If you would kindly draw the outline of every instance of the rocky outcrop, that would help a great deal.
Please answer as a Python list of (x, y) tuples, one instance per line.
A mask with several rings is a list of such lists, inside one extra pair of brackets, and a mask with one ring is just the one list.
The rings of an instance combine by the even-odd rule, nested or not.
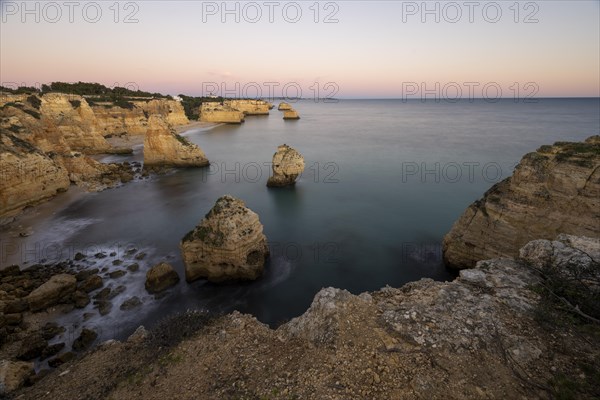
[(443, 254), (447, 265), (456, 268), (472, 268), (477, 261), (491, 258), (516, 256), (520, 247), (534, 239), (551, 239), (560, 233), (593, 237), (600, 237), (600, 136), (594, 136), (581, 143), (558, 142), (551, 146), (543, 146), (538, 150), (523, 157), (512, 176), (493, 186), (481, 199), (470, 205), (443, 240)]
[(289, 110), (284, 111), (283, 119), (286, 120), (296, 120), (300, 119), (300, 117), (297, 111), (293, 109)]
[(149, 127), (144, 142), (144, 165), (148, 167), (161, 166), (188, 167), (202, 167), (210, 164), (204, 153), (200, 148), (183, 137), (175, 133), (173, 129), (165, 122), (163, 118), (156, 115), (152, 115), (149, 120)]
[(286, 186), (295, 184), (296, 179), (304, 170), (305, 165), (303, 156), (294, 149), (285, 144), (278, 147), (278, 151), (274, 154), (272, 162), (272, 168), (273, 174), (268, 181), (267, 186), (272, 187)]
[(261, 100), (227, 100), (223, 102), (225, 106), (230, 108), (244, 113), (244, 115), (269, 115), (271, 107), (271, 104), (265, 101)]
[(223, 123), (238, 124), (244, 122), (244, 113), (240, 111), (230, 108), (232, 107), (215, 102), (203, 102), (200, 108), (200, 121), (204, 122)]
[(257, 214), (247, 208), (243, 202), (230, 196), (223, 196), (217, 200), (214, 206), (198, 226), (184, 237), (180, 245), (185, 266), (186, 280), (190, 282), (204, 278), (214, 282), (220, 282), (232, 280), (255, 280), (262, 274), (269, 251), (266, 238), (263, 232), (263, 227)]
[(289, 104), (285, 102), (281, 102), (278, 107), (279, 112), (280, 111), (283, 111), (292, 110), (292, 106)]
[(54, 196), (58, 193), (67, 190), (70, 184), (67, 169), (27, 142), (19, 138), (11, 132), (0, 128), (0, 218), (18, 212), (26, 206), (38, 203)]
[(145, 289), (150, 293), (159, 293), (177, 284), (180, 280), (177, 273), (169, 263), (160, 263), (149, 270), (146, 275)]
[(185, 125), (190, 122), (185, 113), (185, 111), (181, 102), (175, 100), (161, 99), (154, 99), (147, 102), (134, 102), (135, 106), (141, 108), (148, 116), (148, 118), (154, 115), (161, 116), (169, 124), (173, 126)]
[(77, 284), (75, 276), (68, 274), (59, 274), (51, 277), (51, 279), (40, 286), (29, 294), (26, 298), (29, 305), (29, 309), (33, 312), (42, 310), (66, 300), (75, 292)]

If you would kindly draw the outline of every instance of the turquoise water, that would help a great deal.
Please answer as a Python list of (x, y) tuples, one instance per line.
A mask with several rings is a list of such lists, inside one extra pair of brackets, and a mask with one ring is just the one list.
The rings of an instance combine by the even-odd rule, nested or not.
[[(213, 165), (207, 169), (183, 170), (96, 194), (77, 196), (67, 202), (58, 198), (44, 206), (52, 211), (30, 222), (35, 234), (23, 239), (2, 234), (2, 244), (31, 249), (37, 244), (42, 250), (51, 245), (62, 250), (61, 255), (79, 250), (92, 255), (98, 247), (117, 251), (117, 258), (125, 258), (124, 249), (131, 245), (149, 254), (141, 263), (141, 272), (121, 278), (128, 291), (122, 296), (139, 295), (145, 302), (144, 312), (120, 312), (117, 302), (110, 315), (87, 323), (110, 328), (104, 336), (124, 335), (141, 323), (148, 326), (168, 314), (189, 309), (205, 309), (225, 312), (235, 309), (255, 315), (260, 320), (274, 325), (304, 312), (317, 291), (329, 285), (358, 293), (387, 285), (396, 286), (425, 277), (444, 281), (453, 277), (442, 265), (440, 245), (443, 236), (470, 203), (481, 196), (492, 184), (510, 175), (520, 157), (544, 144), (567, 140), (581, 140), (600, 132), (600, 99), (540, 99), (537, 103), (527, 104), (504, 100), (493, 104), (482, 101), (456, 103), (383, 100), (346, 100), (335, 103), (298, 102), (295, 106), (303, 119), (287, 123), (275, 108), (268, 117), (248, 117), (245, 124), (188, 131), (185, 136), (202, 147)], [(178, 247), (180, 239), (202, 219), (220, 195), (229, 194), (240, 198), (259, 215), (273, 252), (264, 277), (253, 283), (218, 286), (200, 282), (180, 284), (165, 297), (156, 301), (143, 291), (144, 272), (155, 263), (165, 260), (173, 264), (183, 279), (183, 266)], [(294, 188), (270, 189), (266, 187), (272, 155), (283, 142), (297, 149), (305, 157), (306, 169)], [(25, 259), (29, 265), (49, 256), (41, 251), (17, 255), (4, 251), (2, 265)], [(132, 157), (119, 159), (142, 159), (140, 148)], [(94, 265), (110, 264), (111, 257)]]

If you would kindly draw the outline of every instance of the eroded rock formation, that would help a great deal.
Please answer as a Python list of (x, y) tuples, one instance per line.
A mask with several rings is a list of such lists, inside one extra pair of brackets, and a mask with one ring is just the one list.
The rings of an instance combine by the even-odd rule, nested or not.
[(225, 100), (224, 105), (238, 111), (242, 112), (246, 115), (269, 115), (270, 111), (272, 105), (266, 101), (260, 100)]
[(289, 104), (285, 102), (281, 102), (278, 107), (278, 110), (281, 111), (292, 110), (292, 106)]
[(600, 237), (600, 136), (594, 136), (581, 143), (558, 142), (551, 146), (543, 146), (536, 151), (523, 157), (512, 176), (495, 185), (479, 200), (470, 205), (444, 238), (443, 245), (444, 258), (448, 265), (455, 268), (472, 268), (477, 261), (491, 258), (516, 256), (520, 247), (534, 239), (551, 239), (560, 233), (596, 237)]
[(221, 103), (213, 102), (204, 102), (200, 108), (200, 121), (206, 122), (238, 124), (244, 122), (244, 113)]
[(297, 111), (293, 109), (288, 110), (284, 111), (284, 115), (283, 118), (285, 120), (296, 120), (300, 119), (300, 117)]
[(273, 174), (268, 181), (267, 186), (273, 187), (293, 185), (298, 177), (304, 170), (305, 165), (303, 156), (294, 149), (285, 144), (278, 147), (278, 151), (274, 154), (272, 162), (272, 168)]
[(153, 267), (147, 272), (145, 286), (146, 290), (150, 293), (159, 293), (177, 284), (180, 280), (177, 273), (170, 264), (163, 262)]
[(198, 226), (184, 237), (180, 245), (185, 266), (186, 278), (188, 282), (203, 278), (216, 282), (232, 280), (255, 280), (262, 274), (265, 262), (269, 254), (269, 249), (258, 215), (246, 207), (243, 201), (229, 196), (223, 196), (217, 200), (214, 206)]
[(152, 115), (149, 120), (149, 127), (144, 140), (144, 165), (148, 167), (159, 166), (192, 167), (202, 167), (210, 164), (203, 151), (196, 145), (192, 143), (185, 138), (175, 133), (174, 131), (162, 117), (156, 115)]

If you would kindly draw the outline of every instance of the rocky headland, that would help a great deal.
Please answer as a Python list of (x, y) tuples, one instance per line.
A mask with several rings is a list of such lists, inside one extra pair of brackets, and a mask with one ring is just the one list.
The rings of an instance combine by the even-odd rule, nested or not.
[(484, 194), (483, 198), (471, 204), (443, 239), (443, 256), (448, 265), (454, 268), (471, 268), (480, 260), (501, 257), (515, 257), (522, 246), (533, 239), (551, 239), (562, 233), (600, 238), (600, 136), (593, 136), (582, 142), (560, 142), (540, 147), (537, 151), (524, 156), (512, 176), (495, 185)]
[(269, 248), (258, 215), (246, 207), (243, 201), (227, 195), (218, 199), (213, 207), (197, 227), (186, 235), (181, 242), (180, 246), (185, 267), (186, 281), (191, 282), (198, 279), (207, 279), (213, 282), (218, 282), (256, 279), (263, 273), (265, 261), (269, 255)]
[(226, 106), (244, 113), (246, 115), (269, 115), (272, 104), (266, 101), (260, 100), (228, 100), (224, 102), (225, 107)]
[(295, 184), (297, 177), (304, 171), (305, 165), (304, 159), (300, 153), (286, 144), (285, 144), (278, 147), (277, 151), (274, 155), (272, 161), (272, 176), (268, 179), (267, 186), (272, 187), (276, 187), (287, 186)]
[(226, 105), (216, 102), (204, 102), (200, 107), (199, 116), (200, 114), (200, 121), (207, 122), (218, 123), (239, 124), (245, 121), (245, 115), (243, 112)]

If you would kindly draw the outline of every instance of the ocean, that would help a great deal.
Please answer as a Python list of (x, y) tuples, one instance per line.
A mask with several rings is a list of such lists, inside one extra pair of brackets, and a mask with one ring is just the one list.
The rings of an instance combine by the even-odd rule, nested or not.
[[(303, 119), (285, 122), (277, 108), (268, 116), (248, 117), (242, 126), (226, 125), (188, 131), (184, 135), (202, 148), (212, 163), (210, 168), (181, 170), (99, 193), (83, 194), (75, 188), (49, 202), (26, 212), (16, 225), (0, 234), (2, 267), (16, 263), (25, 266), (72, 257), (78, 251), (88, 255), (90, 267), (118, 269), (137, 261), (141, 271), (113, 280), (105, 278), (106, 284), (126, 286), (126, 290), (113, 300), (114, 308), (106, 317), (94, 316), (84, 324), (99, 330), (103, 339), (127, 337), (140, 323), (148, 327), (167, 316), (193, 308), (219, 313), (239, 310), (273, 326), (303, 313), (321, 288), (331, 286), (357, 293), (376, 290), (387, 285), (396, 287), (423, 278), (451, 280), (454, 275), (443, 266), (440, 241), (467, 206), (497, 182), (509, 176), (523, 155), (555, 141), (579, 141), (600, 133), (600, 99), (539, 99), (535, 104), (503, 100), (493, 103), (483, 100), (450, 102), (386, 100), (341, 100), (337, 102), (298, 101), (294, 105)], [(187, 285), (178, 244), (183, 236), (197, 225), (215, 202), (224, 193), (238, 197), (260, 216), (272, 253), (263, 277), (252, 283), (215, 285), (200, 281)], [(278, 145), (286, 143), (303, 154), (307, 168), (294, 187), (273, 189), (266, 188), (272, 157)], [(183, 281), (160, 300), (144, 292), (145, 271), (162, 260), (173, 264)], [(145, 305), (137, 311), (121, 311), (118, 304), (133, 295), (140, 297)], [(107, 156), (104, 161), (143, 160), (141, 148), (136, 148), (132, 156)], [(88, 308), (62, 317), (65, 324), (80, 324), (81, 313), (91, 311), (91, 303)], [(148, 255), (139, 262), (125, 251), (132, 246)], [(100, 250), (117, 254), (100, 260), (92, 256)], [(31, 229), (31, 235), (23, 239), (14, 233), (20, 229)], [(112, 266), (113, 259), (125, 260), (123, 266)]]

